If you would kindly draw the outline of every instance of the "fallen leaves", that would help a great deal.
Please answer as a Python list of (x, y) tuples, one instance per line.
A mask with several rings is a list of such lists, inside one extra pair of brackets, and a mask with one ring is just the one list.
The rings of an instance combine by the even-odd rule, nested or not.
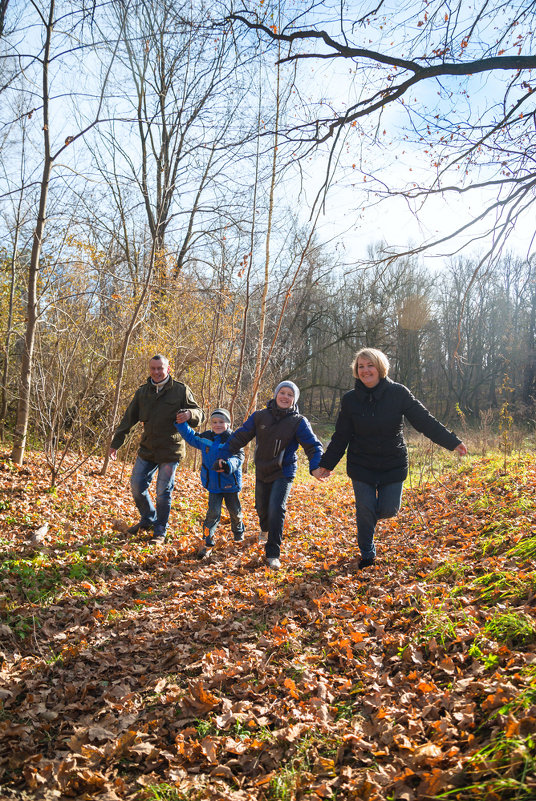
[[(423, 799), (462, 787), (463, 799), (495, 797), (494, 783), (502, 769), (529, 794), (535, 792), (529, 743), (536, 720), (536, 658), (532, 631), (536, 582), (532, 559), (536, 472), (530, 459), (520, 464), (517, 475), (503, 476), (486, 460), (427, 488), (408, 491), (400, 517), (380, 524), (377, 568), (356, 572), (352, 494), (345, 480), (323, 485), (296, 482), (290, 501), (281, 572), (265, 572), (257, 543), (250, 476), (242, 493), (250, 537), (236, 547), (226, 526), (221, 526), (211, 560), (199, 563), (194, 557), (206, 500), (195, 475), (183, 470), (179, 476), (169, 544), (157, 553), (142, 540), (126, 536), (128, 513), (133, 507), (117, 465), (107, 479), (81, 471), (55, 497), (46, 492), (48, 478), (38, 455), (32, 456), (27, 472), (0, 469), (0, 488), (4, 498), (16, 497), (21, 510), (15, 523), (9, 503), (0, 515), (3, 546), (0, 606), (3, 661), (0, 666), (0, 783), (17, 793), (26, 790), (38, 798), (152, 799), (162, 786), (191, 798), (267, 799), (336, 798), (382, 801), (387, 797)], [(49, 521), (45, 549), (26, 554), (24, 544), (43, 518)]]

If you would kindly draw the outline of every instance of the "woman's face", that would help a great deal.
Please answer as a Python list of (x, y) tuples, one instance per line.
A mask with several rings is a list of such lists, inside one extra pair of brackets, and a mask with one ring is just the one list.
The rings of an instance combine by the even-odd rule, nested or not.
[(380, 379), (378, 369), (370, 359), (360, 357), (358, 360), (357, 370), (358, 368), (358, 377), (367, 388), (373, 388), (379, 383)]

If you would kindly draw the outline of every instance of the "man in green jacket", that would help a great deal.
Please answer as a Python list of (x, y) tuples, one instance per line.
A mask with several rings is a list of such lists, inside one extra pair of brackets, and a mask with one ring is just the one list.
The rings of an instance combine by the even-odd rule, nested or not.
[[(110, 458), (114, 460), (128, 433), (138, 422), (142, 422), (144, 427), (137, 458), (131, 476), (131, 488), (133, 497), (140, 514), (140, 521), (127, 530), (131, 534), (153, 529), (152, 543), (164, 544), (170, 509), (176, 468), (185, 454), (185, 444), (175, 426), (175, 421), (188, 422), (194, 428), (204, 421), (204, 414), (197, 404), (189, 387), (171, 377), (168, 358), (157, 353), (149, 362), (150, 377), (136, 392), (124, 415), (111, 443)], [(156, 508), (149, 493), (149, 487), (155, 474), (158, 472), (156, 486)]]

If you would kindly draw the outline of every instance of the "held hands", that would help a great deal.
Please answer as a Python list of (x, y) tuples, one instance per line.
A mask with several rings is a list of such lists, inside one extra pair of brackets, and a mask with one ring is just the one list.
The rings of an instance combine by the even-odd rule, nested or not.
[(326, 469), (322, 467), (318, 467), (310, 473), (318, 480), (323, 481), (330, 476), (332, 471)]
[(110, 448), (109, 455), (110, 459), (114, 461), (117, 459), (117, 449), (113, 448)]
[(176, 422), (180, 424), (186, 422), (190, 419), (192, 415), (190, 410), (186, 409), (187, 410), (179, 410), (179, 411), (176, 416)]
[(466, 446), (462, 441), (455, 449), (455, 450), (460, 456), (464, 456), (468, 454), (468, 450)]

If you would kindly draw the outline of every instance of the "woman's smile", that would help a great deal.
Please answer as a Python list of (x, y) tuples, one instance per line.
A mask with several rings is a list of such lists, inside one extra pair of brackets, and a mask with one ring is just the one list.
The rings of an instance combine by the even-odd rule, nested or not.
[(365, 359), (359, 359), (357, 367), (359, 378), (367, 388), (372, 388), (378, 384), (380, 379), (378, 370), (372, 361)]

